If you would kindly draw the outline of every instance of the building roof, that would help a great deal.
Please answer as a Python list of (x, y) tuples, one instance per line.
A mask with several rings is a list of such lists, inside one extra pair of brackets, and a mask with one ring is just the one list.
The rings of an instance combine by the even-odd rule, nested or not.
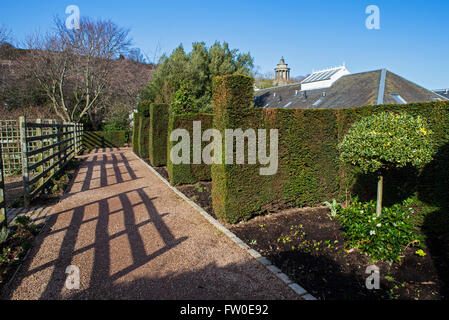
[(447, 89), (443, 89), (433, 90), (433, 92), (435, 92), (437, 94), (446, 98), (449, 99), (449, 88), (445, 88)]
[(332, 87), (312, 90), (301, 90), (301, 83), (299, 84), (266, 89), (258, 91), (255, 98), (255, 105), (264, 108), (342, 108), (381, 104), (390, 104), (419, 102), (423, 102), (435, 100), (444, 100), (444, 97), (438, 95), (431, 91), (421, 87), (389, 71), (384, 69), (360, 73), (345, 75), (334, 82)]
[(338, 68), (334, 68), (321, 71), (314, 72), (303, 80), (301, 83), (309, 83), (321, 81), (330, 80), (332, 77), (334, 75), (343, 69), (345, 68), (343, 67), (336, 67)]

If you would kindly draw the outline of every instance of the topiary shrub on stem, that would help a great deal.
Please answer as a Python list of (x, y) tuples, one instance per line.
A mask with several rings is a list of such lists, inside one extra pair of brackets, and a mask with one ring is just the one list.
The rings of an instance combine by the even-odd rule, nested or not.
[(386, 171), (393, 168), (400, 168), (409, 165), (421, 168), (432, 160), (432, 156), (434, 152), (434, 143), (432, 137), (432, 132), (429, 127), (426, 120), (419, 116), (414, 117), (404, 112), (402, 113), (383, 112), (365, 118), (353, 125), (338, 147), (340, 154), (340, 158), (343, 163), (348, 163), (358, 167), (365, 173), (378, 173), (378, 184), (376, 213), (379, 217), (382, 212), (383, 182), (383, 178)]

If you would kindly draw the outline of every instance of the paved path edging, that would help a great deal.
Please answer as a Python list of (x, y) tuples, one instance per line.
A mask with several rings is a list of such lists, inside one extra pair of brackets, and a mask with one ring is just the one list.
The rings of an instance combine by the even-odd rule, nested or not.
[(191, 200), (179, 190), (173, 186), (151, 166), (132, 151), (131, 153), (151, 170), (162, 181), (173, 191), (184, 200), (197, 210), (200, 214), (220, 231), (222, 232), (235, 243), (260, 263), (266, 267), (269, 271), (273, 273), (304, 300), (319, 300), (309, 293), (302, 287), (298, 284), (293, 282), (289, 277), (278, 268), (271, 263), (271, 261), (264, 257), (258, 252), (250, 247), (218, 221), (210, 215), (202, 208)]

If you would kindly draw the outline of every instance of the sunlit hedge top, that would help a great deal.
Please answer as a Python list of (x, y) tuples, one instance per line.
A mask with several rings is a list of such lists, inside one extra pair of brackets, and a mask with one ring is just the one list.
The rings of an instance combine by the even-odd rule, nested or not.
[(414, 117), (406, 113), (399, 113), (383, 112), (365, 118), (353, 125), (338, 147), (340, 152), (340, 158), (343, 162), (352, 164), (361, 168), (365, 173), (370, 172), (375, 172), (381, 169), (387, 169), (390, 167), (403, 167), (410, 164), (416, 167), (421, 167), (431, 161), (434, 150), (434, 145), (432, 137), (432, 132), (428, 125), (427, 121), (420, 116)]

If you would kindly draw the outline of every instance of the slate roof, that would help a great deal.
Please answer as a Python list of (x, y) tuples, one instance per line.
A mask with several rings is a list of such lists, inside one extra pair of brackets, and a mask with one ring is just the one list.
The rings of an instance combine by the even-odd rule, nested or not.
[(312, 74), (303, 80), (302, 83), (308, 83), (320, 81), (323, 81), (331, 79), (333, 75), (334, 75), (342, 69), (340, 68), (336, 69), (334, 69), (318, 72)]
[(449, 99), (449, 87), (448, 89), (432, 90), (436, 93), (441, 96), (446, 97), (444, 98)]
[[(407, 103), (420, 102), (445, 99), (444, 98), (397, 75), (384, 69), (385, 81), (381, 81), (382, 70), (378, 70), (347, 75), (342, 77), (333, 84), (330, 88), (305, 91), (301, 91), (301, 83), (297, 84), (261, 90), (255, 93), (255, 105), (264, 108), (342, 108), (381, 104), (394, 104), (399, 103), (393, 98), (392, 94), (399, 94)], [(384, 87), (384, 94), (379, 96), (379, 90)]]

